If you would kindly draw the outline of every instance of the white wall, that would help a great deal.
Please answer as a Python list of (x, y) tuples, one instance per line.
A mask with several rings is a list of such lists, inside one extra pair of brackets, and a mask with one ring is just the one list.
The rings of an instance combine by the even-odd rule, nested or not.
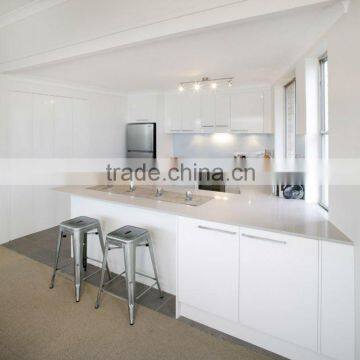
[[(360, 156), (360, 143), (359, 139), (360, 129), (360, 97), (359, 93), (360, 75), (359, 67), (360, 61), (360, 43), (358, 39), (360, 28), (360, 0), (351, 0), (349, 12), (340, 20), (327, 36), (327, 48), (329, 60), (329, 141), (330, 158), (343, 158), (359, 160)], [(329, 195), (330, 219), (355, 242), (356, 252), (357, 314), (357, 359), (360, 359), (360, 223), (359, 218), (360, 186), (331, 186)]]
[[(1, 76), (0, 81), (0, 160), (2, 157), (1, 174), (6, 174), (4, 159), (16, 159), (31, 158), (35, 159), (52, 158), (104, 158), (124, 157), (125, 149), (126, 97), (111, 94), (89, 91), (47, 83), (30, 81), (13, 77)], [(26, 185), (26, 180), (24, 185), (1, 184), (0, 189), (0, 208), (1, 228), (0, 243), (57, 225), (61, 221), (70, 216), (70, 209), (68, 196), (52, 191), (52, 184), (44, 185)]]
[[(329, 148), (330, 160), (339, 159), (347, 159), (353, 161), (353, 167), (360, 157), (360, 143), (359, 139), (360, 129), (360, 98), (359, 94), (360, 74), (359, 68), (360, 60), (360, 43), (358, 39), (360, 28), (360, 0), (352, 0), (348, 11), (314, 47), (309, 53), (303, 56), (295, 66), (298, 85), (297, 90), (297, 113), (300, 133), (306, 132), (306, 150), (309, 157), (317, 158), (316, 139), (316, 132), (318, 128), (318, 117), (316, 111), (318, 95), (317, 84), (315, 80), (317, 59), (327, 50), (329, 61)], [(329, 219), (355, 242), (356, 281), (356, 293), (357, 359), (360, 359), (360, 224), (359, 220), (360, 184), (354, 185), (338, 185), (332, 184), (330, 188), (329, 199)], [(342, 177), (343, 184), (352, 180), (352, 174), (351, 170)]]

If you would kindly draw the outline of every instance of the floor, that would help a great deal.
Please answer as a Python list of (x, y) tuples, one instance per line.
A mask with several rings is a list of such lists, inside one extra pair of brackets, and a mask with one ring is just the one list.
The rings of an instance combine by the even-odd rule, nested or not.
[[(55, 227), (17, 239), (1, 245), (5, 247), (48, 266), (53, 266), (55, 249), (59, 229)], [(157, 289), (152, 289), (137, 301), (141, 305), (171, 318), (175, 318), (175, 296), (165, 293), (162, 299), (159, 298)], [(228, 335), (195, 322), (181, 317), (180, 321), (215, 337), (229, 342), (243, 346), (260, 354), (276, 360), (284, 360), (285, 358), (272, 353)], [(126, 299), (127, 297), (125, 282), (124, 278), (119, 277), (108, 286), (107, 290), (120, 297)], [(61, 252), (61, 258), (64, 263), (70, 259), (70, 241), (63, 241)], [(59, 275), (68, 278), (73, 277), (73, 268), (70, 266), (60, 272)], [(86, 280), (86, 281), (96, 286), (98, 285), (100, 273)], [(89, 274), (99, 269), (89, 263), (86, 274)], [(137, 292), (142, 292), (146, 285), (137, 282)]]

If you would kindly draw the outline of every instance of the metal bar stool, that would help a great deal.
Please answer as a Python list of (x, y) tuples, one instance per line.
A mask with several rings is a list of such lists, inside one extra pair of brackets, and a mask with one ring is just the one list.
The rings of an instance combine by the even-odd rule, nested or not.
[[(118, 277), (126, 273), (126, 279), (128, 296), (129, 316), (130, 325), (134, 325), (135, 313), (135, 301), (146, 293), (157, 284), (158, 291), (161, 299), (163, 295), (159, 282), (152, 241), (149, 232), (145, 229), (132, 226), (125, 226), (108, 234), (106, 238), (104, 260), (103, 258), (101, 278), (95, 308), (98, 309), (100, 305), (101, 297), (102, 292), (106, 292), (116, 297), (118, 297), (103, 288)], [(124, 249), (124, 255), (125, 271), (115, 277), (114, 277), (104, 284), (104, 275), (106, 267), (108, 251), (115, 249)], [(139, 246), (144, 246), (148, 247), (154, 272), (154, 277), (142, 273), (136, 272), (136, 248)], [(135, 298), (135, 287), (136, 283), (135, 276), (137, 274), (149, 278), (155, 281), (152, 285), (147, 287), (144, 291)]]
[[(80, 301), (81, 282), (101, 271), (100, 269), (85, 277), (83, 277), (83, 272), (87, 270), (87, 259), (100, 263), (102, 262), (87, 256), (87, 238), (90, 231), (96, 231), (92, 233), (98, 235), (104, 259), (105, 250), (102, 231), (100, 223), (97, 219), (81, 216), (62, 222), (59, 227), (59, 232), (56, 250), (53, 274), (51, 280), (50, 289), (54, 288), (56, 274), (58, 270), (61, 270), (69, 265), (73, 261), (71, 260), (59, 268), (58, 265), (60, 254), (62, 239), (68, 235), (70, 235), (73, 241), (74, 270), (75, 286), (75, 294), (76, 302)], [(111, 279), (111, 275), (106, 261), (104, 266), (105, 266), (107, 270), (109, 278)]]

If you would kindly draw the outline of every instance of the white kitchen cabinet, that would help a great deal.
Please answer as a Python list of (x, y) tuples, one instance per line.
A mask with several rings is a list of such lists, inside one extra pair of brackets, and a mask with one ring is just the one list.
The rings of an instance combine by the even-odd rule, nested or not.
[(72, 98), (60, 97), (55, 97), (54, 100), (54, 156), (58, 158), (67, 158), (72, 157), (73, 153), (73, 102)]
[(226, 130), (229, 128), (230, 122), (230, 97), (229, 93), (219, 90), (216, 94), (216, 115), (215, 126), (217, 131)]
[(185, 218), (179, 218), (178, 235), (178, 300), (183, 303), (232, 321), (238, 321), (238, 296), (239, 264), (238, 259), (239, 255), (239, 240), (237, 227)]
[(9, 156), (17, 158), (21, 157), (24, 158), (28, 158), (33, 156), (33, 94), (29, 93), (17, 92), (9, 92), (9, 120), (8, 125), (9, 147)]
[(242, 91), (234, 92), (231, 96), (231, 130), (236, 132), (253, 133), (262, 133), (264, 130), (264, 92), (256, 90), (252, 90), (250, 91)]
[(201, 94), (194, 92), (190, 92), (186, 93), (179, 94), (181, 101), (181, 125), (182, 131), (195, 131), (201, 129)]
[(216, 112), (216, 94), (213, 90), (209, 89), (205, 89), (201, 94), (201, 127), (204, 131), (205, 132), (209, 132), (213, 131), (214, 125), (215, 127)]
[(240, 234), (240, 266), (239, 317), (240, 323), (259, 331), (314, 351), (318, 350), (318, 316), (319, 266), (318, 260), (319, 252), (319, 242), (316, 240), (294, 237), (257, 230), (241, 229)]
[(322, 270), (321, 283), (321, 305), (320, 328), (321, 339), (320, 340), (320, 347), (321, 353), (331, 358), (339, 360), (354, 360), (354, 354), (355, 340), (354, 336), (355, 322), (354, 281), (354, 247), (350, 245), (346, 245), (332, 242), (322, 242), (321, 247), (322, 258), (321, 265)]
[(34, 146), (33, 144), (34, 157), (43, 158), (50, 158), (53, 156), (54, 134), (54, 116), (53, 112), (54, 108), (54, 99), (52, 96), (35, 94), (33, 96), (34, 103), (33, 112), (33, 136)]
[(181, 106), (180, 97), (178, 93), (169, 93), (165, 94), (165, 120), (167, 125), (166, 127), (168, 131), (181, 131)]
[[(88, 157), (90, 146), (90, 113), (89, 104), (87, 100), (79, 99), (73, 99), (73, 143), (74, 157)], [(94, 137), (94, 141), (96, 141), (96, 137)]]
[(158, 122), (157, 110), (158, 111), (158, 100), (159, 95), (155, 93), (151, 94), (147, 93), (142, 93), (138, 94), (130, 94), (128, 97), (128, 116), (129, 122)]

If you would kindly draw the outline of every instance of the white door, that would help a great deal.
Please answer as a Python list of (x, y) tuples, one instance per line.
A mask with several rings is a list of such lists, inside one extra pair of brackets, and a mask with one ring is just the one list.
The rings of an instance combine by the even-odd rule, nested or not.
[(215, 125), (216, 106), (216, 94), (214, 90), (208, 89), (203, 89), (201, 95), (201, 126), (202, 128), (205, 132), (212, 131)]
[[(89, 153), (91, 140), (90, 123), (90, 112), (89, 105), (87, 100), (77, 99), (73, 99), (73, 126), (74, 130), (73, 135), (73, 145), (74, 157), (88, 157)], [(96, 134), (92, 134), (94, 135), (93, 140), (96, 141)]]
[(54, 100), (52, 96), (35, 94), (33, 96), (34, 102), (33, 121), (33, 125), (34, 157), (45, 158), (49, 158), (53, 157), (54, 147)]
[(185, 218), (179, 218), (178, 249), (178, 281), (179, 301), (199, 309), (232, 321), (238, 321), (238, 283), (239, 277), (238, 256), (239, 246), (238, 229), (237, 227)]
[(65, 158), (72, 157), (73, 153), (73, 101), (71, 98), (59, 97), (55, 97), (54, 100), (54, 156), (58, 158)]
[(230, 96), (229, 94), (225, 92), (217, 91), (216, 96), (216, 125), (217, 131), (221, 131), (221, 129), (226, 130), (229, 128), (230, 122)]
[(241, 323), (257, 330), (312, 350), (317, 352), (318, 288), (319, 266), (318, 262), (319, 242), (315, 240), (298, 238), (256, 230), (240, 229), (240, 269), (239, 318)]
[(264, 97), (263, 92), (257, 91), (251, 91), (247, 92), (241, 91), (231, 95), (231, 130), (241, 132), (255, 133), (259, 133), (263, 132), (264, 126)]
[(7, 123), (8, 127), (9, 145), (9, 155), (12, 157), (19, 157), (28, 158), (33, 156), (33, 93), (10, 92), (9, 95), (9, 122)]
[(176, 93), (168, 93), (166, 94), (165, 95), (165, 121), (167, 125), (167, 130), (172, 131), (181, 131), (181, 100), (182, 102), (180, 95)]
[(180, 96), (182, 100), (181, 109), (181, 115), (182, 131), (195, 131), (201, 129), (201, 118), (200, 114), (201, 100), (201, 96), (199, 93), (191, 91), (191, 92), (181, 94)]
[(354, 306), (355, 302), (354, 283), (354, 246), (324, 241), (322, 245), (321, 308), (321, 322), (320, 326), (321, 342), (321, 353), (331, 358), (339, 360), (353, 360), (355, 343), (354, 333), (355, 325), (355, 311)]

